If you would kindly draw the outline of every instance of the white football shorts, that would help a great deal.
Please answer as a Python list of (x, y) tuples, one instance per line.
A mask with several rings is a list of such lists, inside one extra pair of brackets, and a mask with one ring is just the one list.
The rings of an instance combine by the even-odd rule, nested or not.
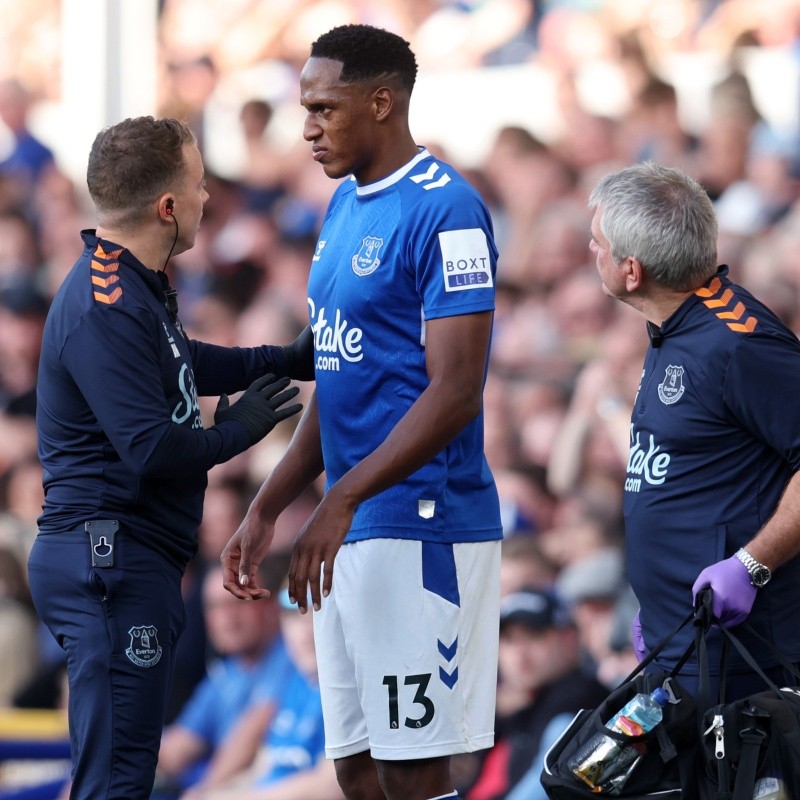
[(493, 745), (499, 627), (499, 541), (447, 544), (383, 538), (343, 544), (335, 559), (332, 591), (313, 618), (328, 758), (341, 758), (369, 750), (375, 760), (405, 760), (436, 757), (488, 748)]

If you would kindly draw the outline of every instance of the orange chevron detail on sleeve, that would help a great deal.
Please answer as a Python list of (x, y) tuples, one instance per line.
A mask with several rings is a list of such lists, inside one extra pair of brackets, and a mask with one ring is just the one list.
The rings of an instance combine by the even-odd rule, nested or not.
[(94, 285), (106, 288), (114, 283), (119, 282), (119, 275), (111, 275), (107, 278), (103, 278), (95, 275), (91, 275), (91, 280)]
[(734, 295), (733, 290), (728, 287), (719, 298), (704, 300), (704, 304), (709, 308), (713, 308), (724, 307), (730, 302)]
[(122, 252), (122, 248), (109, 252), (108, 253), (104, 251), (100, 244), (98, 244), (95, 251), (94, 255), (98, 258), (109, 259), (116, 259)]
[(114, 272), (118, 271), (119, 267), (119, 262), (114, 261), (108, 264), (103, 264), (93, 259), (92, 258), (91, 265), (92, 269), (103, 272)]
[(739, 320), (745, 312), (745, 306), (743, 302), (739, 301), (732, 311), (720, 312), (716, 315), (721, 319), (728, 319)]
[(748, 333), (753, 331), (757, 325), (757, 318), (750, 315), (744, 323), (727, 323), (728, 327), (735, 332)]
[(117, 287), (109, 294), (104, 294), (101, 292), (95, 291), (93, 294), (96, 301), (107, 304), (115, 304), (123, 294), (121, 287)]
[(712, 280), (708, 288), (704, 287), (696, 290), (695, 294), (700, 297), (712, 297), (719, 291), (722, 285), (721, 280), (715, 276)]

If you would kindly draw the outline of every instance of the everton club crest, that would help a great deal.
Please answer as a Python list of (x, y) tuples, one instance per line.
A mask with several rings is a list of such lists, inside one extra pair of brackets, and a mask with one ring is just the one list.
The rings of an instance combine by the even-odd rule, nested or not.
[(658, 385), (658, 395), (661, 402), (667, 405), (673, 404), (679, 400), (685, 392), (685, 388), (683, 384), (683, 377), (685, 370), (683, 366), (670, 365), (666, 368), (664, 380)]
[(162, 653), (162, 649), (158, 642), (157, 635), (157, 628), (153, 626), (132, 626), (128, 632), (131, 638), (129, 646), (125, 652), (130, 661), (138, 666), (146, 668), (155, 666), (160, 660)]
[(381, 263), (378, 257), (381, 248), (383, 244), (383, 239), (375, 236), (367, 236), (363, 239), (361, 247), (357, 254), (352, 257), (351, 265), (355, 274), (360, 277), (366, 276), (374, 272)]

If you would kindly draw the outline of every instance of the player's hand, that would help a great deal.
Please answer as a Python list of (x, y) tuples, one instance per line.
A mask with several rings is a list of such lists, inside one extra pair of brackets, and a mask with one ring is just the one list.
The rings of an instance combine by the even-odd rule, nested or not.
[(729, 558), (711, 565), (703, 570), (694, 583), (692, 589), (694, 606), (696, 605), (698, 593), (704, 588), (710, 587), (712, 594), (712, 615), (724, 627), (732, 627), (744, 621), (751, 611), (757, 591), (744, 564), (737, 557), (733, 556)]
[(335, 557), (350, 528), (355, 509), (348, 506), (338, 495), (334, 486), (325, 496), (298, 535), (294, 543), (288, 575), (288, 589), (290, 598), (304, 614), (307, 610), (309, 596), (315, 610), (320, 610), (322, 597), (327, 597), (332, 588)]
[(268, 550), (274, 535), (274, 525), (259, 523), (252, 515), (247, 515), (236, 532), (231, 538), (223, 550), (220, 558), (223, 575), (223, 586), (237, 598), (255, 600), (270, 596), (270, 591), (259, 586), (258, 577), (258, 569)]
[(261, 440), (274, 428), (277, 423), (299, 412), (302, 408), (301, 404), (280, 408), (283, 404), (295, 397), (299, 392), (299, 388), (295, 386), (288, 388), (291, 379), (285, 377), (278, 379), (271, 373), (255, 380), (234, 404), (230, 405), (227, 395), (221, 395), (214, 417), (215, 424), (231, 420), (237, 420), (247, 429), (253, 444)]
[(647, 649), (643, 639), (640, 615), (641, 611), (639, 610), (634, 617), (631, 624), (631, 632), (632, 644), (637, 660), (641, 663), (647, 655)]

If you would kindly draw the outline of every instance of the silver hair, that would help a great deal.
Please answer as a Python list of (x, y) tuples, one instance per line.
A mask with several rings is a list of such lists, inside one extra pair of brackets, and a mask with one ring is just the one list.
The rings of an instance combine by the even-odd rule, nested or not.
[(715, 274), (717, 267), (717, 219), (712, 203), (704, 189), (693, 179), (679, 170), (645, 162), (607, 174), (596, 185), (589, 197), (588, 206), (600, 210), (599, 228), (610, 244), (612, 256), (617, 263), (628, 257), (634, 257), (642, 264), (647, 274), (656, 282), (677, 291), (690, 291), (699, 287)]

